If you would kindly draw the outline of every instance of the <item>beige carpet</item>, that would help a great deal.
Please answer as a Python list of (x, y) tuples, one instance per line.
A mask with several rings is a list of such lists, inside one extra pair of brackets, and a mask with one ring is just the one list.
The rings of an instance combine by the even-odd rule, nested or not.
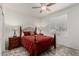
[[(41, 56), (79, 56), (79, 50), (74, 49), (66, 47), (61, 45), (57, 45), (57, 49), (56, 50), (52, 48), (54, 47), (52, 47), (48, 50), (40, 55)], [(25, 48), (21, 47), (18, 47), (20, 48), (16, 48), (11, 50), (7, 50), (1, 54), (4, 56), (28, 56), (29, 54)]]

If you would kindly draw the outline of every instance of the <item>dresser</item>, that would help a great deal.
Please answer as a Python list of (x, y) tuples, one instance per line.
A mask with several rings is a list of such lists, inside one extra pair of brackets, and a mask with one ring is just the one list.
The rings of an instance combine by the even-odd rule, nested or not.
[(15, 37), (17, 36), (13, 37), (9, 37), (9, 44), (8, 49), (10, 50), (14, 48), (16, 48), (20, 46), (20, 37)]

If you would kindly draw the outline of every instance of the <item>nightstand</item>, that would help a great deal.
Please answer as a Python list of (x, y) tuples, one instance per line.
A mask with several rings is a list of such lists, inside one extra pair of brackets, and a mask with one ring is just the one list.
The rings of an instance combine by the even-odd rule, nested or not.
[(16, 48), (20, 46), (20, 37), (9, 37), (9, 45), (8, 49), (10, 50), (14, 48)]

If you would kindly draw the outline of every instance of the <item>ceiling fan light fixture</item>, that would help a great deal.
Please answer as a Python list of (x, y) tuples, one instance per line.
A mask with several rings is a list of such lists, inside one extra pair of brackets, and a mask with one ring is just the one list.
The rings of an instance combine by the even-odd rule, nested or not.
[(42, 6), (41, 9), (44, 11), (46, 11), (46, 6)]

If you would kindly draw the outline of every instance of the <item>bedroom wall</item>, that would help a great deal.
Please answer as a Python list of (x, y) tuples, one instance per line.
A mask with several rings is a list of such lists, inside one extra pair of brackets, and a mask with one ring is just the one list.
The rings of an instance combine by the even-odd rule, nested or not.
[[(51, 26), (51, 27), (49, 27), (49, 30), (48, 27), (46, 27), (45, 29), (48, 29), (49, 31), (46, 32), (43, 30), (44, 32), (47, 33), (49, 36), (51, 31), (51, 34), (53, 34), (53, 32), (56, 32), (57, 33), (57, 44), (61, 44), (67, 46), (67, 47), (75, 48), (75, 49), (79, 49), (79, 26), (78, 25), (79, 25), (79, 4), (77, 4), (69, 8), (66, 8), (66, 9), (57, 12), (46, 16), (46, 17), (42, 18), (43, 22), (45, 22), (47, 25), (48, 21), (49, 21), (50, 24), (46, 26)], [(58, 24), (58, 23), (62, 23), (63, 24), (64, 21), (64, 26), (66, 25), (67, 27), (65, 27), (65, 30), (66, 28), (68, 29), (66, 31), (62, 31), (60, 32), (60, 31), (55, 31), (55, 30), (53, 30), (53, 29), (55, 25), (53, 25), (54, 22), (56, 24), (57, 23)], [(53, 28), (50, 28), (53, 27)], [(60, 20), (62, 20), (60, 21)], [(54, 20), (54, 21), (53, 21)], [(53, 30), (53, 31), (52, 30)]]
[[(0, 43), (1, 43), (2, 37), (2, 19), (1, 8), (0, 10)], [(1, 54), (1, 44), (0, 45), (0, 56)]]
[[(4, 19), (2, 15), (2, 11), (0, 7), (0, 55), (2, 55), (2, 47), (3, 49), (2, 45), (4, 40), (3, 41), (4, 37)], [(0, 6), (2, 5), (1, 3)]]

